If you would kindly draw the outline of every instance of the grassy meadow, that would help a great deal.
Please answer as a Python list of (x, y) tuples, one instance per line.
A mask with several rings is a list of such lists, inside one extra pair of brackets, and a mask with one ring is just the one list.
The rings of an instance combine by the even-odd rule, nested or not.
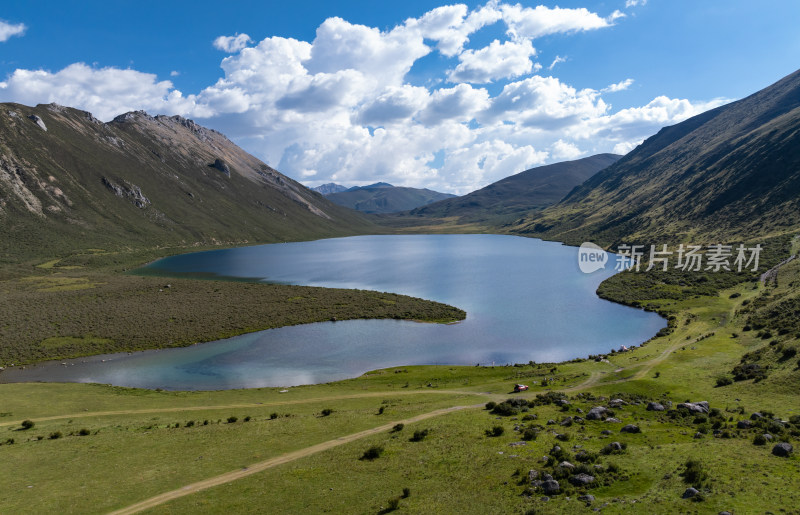
[[(374, 371), (350, 380), (311, 386), (211, 392), (164, 392), (81, 384), (0, 384), (0, 459), (11, 465), (0, 470), (0, 502), (6, 512), (125, 513), (269, 512), (274, 513), (581, 513), (597, 508), (610, 513), (796, 513), (800, 502), (800, 460), (796, 455), (800, 425), (800, 406), (797, 402), (798, 358), (784, 359), (797, 345), (797, 335), (785, 330), (785, 311), (796, 297), (800, 263), (795, 261), (781, 268), (775, 285), (747, 281), (712, 294), (647, 299), (648, 308), (671, 314), (670, 330), (635, 349), (556, 364), (522, 364), (492, 367), (401, 367)], [(559, 493), (546, 494), (530, 480), (533, 473), (540, 481), (547, 473), (559, 482)], [(677, 406), (684, 401), (709, 401), (709, 413), (694, 414)], [(758, 364), (762, 374), (748, 379), (733, 372), (744, 362)], [(796, 451), (787, 458), (770, 453), (777, 442), (790, 442)], [(594, 479), (585, 486), (572, 486), (569, 478), (582, 473)], [(514, 395), (510, 389), (517, 381), (532, 386), (529, 391)], [(609, 410), (593, 421), (588, 414), (599, 405)], [(664, 411), (647, 410), (648, 402), (662, 403)], [(698, 490), (694, 498), (682, 498), (690, 485)], [(637, 425), (640, 432), (622, 432), (628, 424)]]

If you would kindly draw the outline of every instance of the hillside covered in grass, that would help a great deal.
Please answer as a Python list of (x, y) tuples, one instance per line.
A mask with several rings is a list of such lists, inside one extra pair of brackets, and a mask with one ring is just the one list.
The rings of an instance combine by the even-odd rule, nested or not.
[(357, 234), (379, 230), (356, 212), (336, 205), (251, 156), (220, 134), (181, 117), (151, 116), (143, 112), (126, 113), (105, 124), (86, 112), (53, 104), (30, 107), (17, 104), (1, 104), (0, 109), (0, 260), (13, 263), (20, 258), (65, 254), (78, 249), (99, 248), (107, 251), (129, 248), (277, 242)]
[(751, 96), (706, 112), (673, 126), (662, 129), (616, 163), (589, 179), (560, 202), (540, 213), (529, 216), (511, 229), (514, 233), (564, 241), (575, 244), (590, 240), (606, 245), (622, 242), (676, 242), (709, 243), (724, 241), (750, 241), (758, 237), (789, 233), (800, 226), (800, 70)]

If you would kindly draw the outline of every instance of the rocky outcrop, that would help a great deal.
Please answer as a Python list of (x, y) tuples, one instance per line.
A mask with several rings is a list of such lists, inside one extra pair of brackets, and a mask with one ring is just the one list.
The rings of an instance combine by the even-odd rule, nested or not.
[(127, 198), (138, 208), (142, 209), (150, 205), (151, 201), (144, 195), (139, 187), (133, 184), (127, 183), (124, 187), (107, 178), (103, 176), (102, 181), (105, 186), (118, 197), (123, 198)]
[(570, 477), (569, 482), (574, 486), (585, 486), (590, 484), (594, 482), (595, 480), (594, 476), (589, 475), (584, 473), (580, 473)]
[(224, 160), (217, 158), (211, 166), (224, 174), (230, 178), (231, 174), (230, 168)]
[(606, 417), (608, 413), (608, 409), (602, 406), (592, 408), (587, 414), (586, 417), (587, 420), (600, 420)]
[(775, 445), (772, 450), (772, 454), (776, 456), (783, 457), (788, 457), (793, 453), (793, 447), (790, 443), (782, 442)]
[(543, 491), (546, 495), (554, 495), (560, 493), (560, 486), (557, 480), (552, 479), (546, 480), (542, 482), (541, 487)]
[(39, 116), (35, 115), (31, 115), (27, 117), (32, 120), (38, 126), (43, 130), (46, 131), (48, 130), (44, 122)]
[(699, 402), (691, 402), (679, 403), (677, 406), (678, 409), (685, 409), (693, 413), (702, 414), (709, 414), (709, 403), (706, 401), (701, 401)]

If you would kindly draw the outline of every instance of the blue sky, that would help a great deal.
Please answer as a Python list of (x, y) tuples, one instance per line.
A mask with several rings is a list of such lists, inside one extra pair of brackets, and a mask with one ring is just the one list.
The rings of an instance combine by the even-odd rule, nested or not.
[(156, 2), (152, 1), (6, 2), (0, 7), (0, 100), (31, 104), (55, 102), (88, 110), (105, 121), (128, 110), (143, 109), (153, 114), (180, 114), (222, 131), (247, 150), (288, 175), (309, 185), (332, 181), (350, 185), (380, 181), (464, 193), (532, 166), (604, 152), (626, 152), (662, 127), (758, 90), (796, 70), (800, 54), (800, 1), (759, 2), (723, 0), (616, 0), (548, 3), (480, 2), (272, 2)]

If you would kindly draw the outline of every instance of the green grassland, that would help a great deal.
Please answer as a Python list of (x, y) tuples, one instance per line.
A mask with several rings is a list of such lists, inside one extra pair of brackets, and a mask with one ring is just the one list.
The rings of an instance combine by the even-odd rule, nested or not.
[[(148, 513), (247, 512), (292, 513), (304, 512), (397, 513), (582, 513), (597, 508), (610, 513), (796, 513), (800, 502), (800, 460), (796, 455), (800, 431), (800, 405), (797, 401), (798, 358), (784, 359), (786, 349), (798, 348), (797, 333), (783, 331), (787, 303), (797, 298), (800, 264), (794, 260), (780, 269), (775, 284), (744, 281), (717, 292), (646, 299), (648, 308), (669, 314), (671, 329), (636, 349), (557, 364), (523, 364), (494, 367), (401, 367), (374, 371), (351, 380), (279, 390), (275, 388), (210, 392), (160, 392), (98, 385), (0, 384), (0, 460), (9, 465), (0, 470), (0, 501), (5, 512), (107, 513), (168, 492), (178, 492), (161, 503), (142, 508)], [(558, 478), (561, 492), (547, 496), (529, 481), (530, 470)], [(757, 378), (735, 380), (733, 371), (747, 354), (766, 371)], [(592, 407), (609, 405), (611, 398), (625, 401), (611, 410), (619, 422), (587, 419)], [(571, 486), (563, 460), (596, 478), (589, 487)], [(711, 413), (692, 416), (677, 403), (708, 400)], [(774, 443), (788, 441), (796, 450), (789, 458), (771, 455)], [(756, 411), (765, 415), (747, 428), (736, 426)], [(532, 386), (529, 392), (511, 394), (511, 386), (518, 381)], [(682, 495), (688, 486), (696, 486), (700, 496), (683, 500)], [(666, 411), (647, 411), (650, 400), (666, 404)], [(220, 480), (206, 488), (183, 487), (213, 478)], [(362, 459), (371, 446), (383, 449), (375, 459)], [(753, 442), (765, 432), (774, 438), (764, 446)], [(641, 433), (620, 432), (627, 423), (639, 426)], [(603, 448), (616, 441), (623, 449), (606, 454)], [(34, 428), (21, 429), (25, 418), (35, 422)], [(486, 402), (500, 403), (502, 408), (486, 409)], [(503, 429), (499, 436), (488, 436), (497, 425)], [(436, 415), (413, 422), (409, 419), (426, 414)], [(450, 407), (463, 407), (449, 412), (435, 411)], [(594, 501), (578, 500), (589, 493)]]
[(147, 253), (104, 253), (96, 250), (54, 259), (5, 267), (0, 286), (0, 366), (105, 353), (182, 346), (229, 337), (243, 333), (302, 323), (359, 318), (388, 318), (438, 322), (450, 322), (464, 319), (465, 311), (443, 304), (392, 293), (268, 284), (244, 281), (229, 281), (141, 276), (119, 273), (124, 269), (143, 262)]

